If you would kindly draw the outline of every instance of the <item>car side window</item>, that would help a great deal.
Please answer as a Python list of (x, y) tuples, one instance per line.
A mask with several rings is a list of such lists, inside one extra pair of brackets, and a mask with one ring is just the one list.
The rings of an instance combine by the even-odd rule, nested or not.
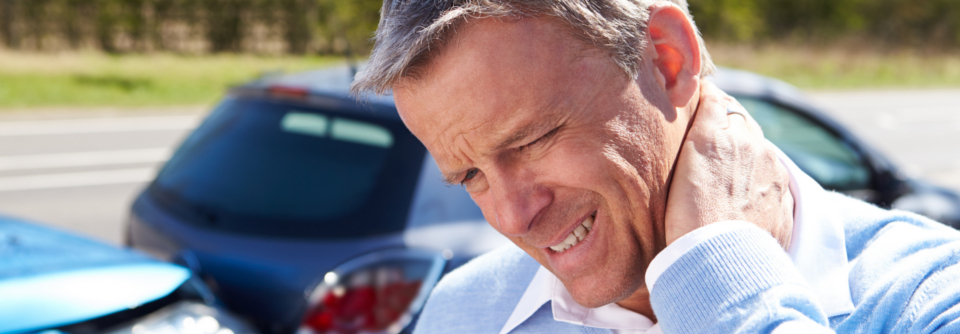
[(864, 164), (858, 153), (833, 132), (827, 129), (822, 125), (795, 111), (760, 99), (747, 97), (737, 97), (738, 101), (743, 105), (759, 124), (764, 132), (764, 136), (779, 148), (802, 170), (827, 189), (845, 191), (867, 189), (870, 185), (870, 171)]

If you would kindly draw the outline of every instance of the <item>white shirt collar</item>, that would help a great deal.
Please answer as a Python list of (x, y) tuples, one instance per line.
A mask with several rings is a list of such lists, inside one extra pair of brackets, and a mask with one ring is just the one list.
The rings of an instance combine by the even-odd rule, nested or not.
[(816, 181), (802, 171), (784, 154), (778, 150), (778, 155), (781, 161), (787, 168), (791, 179), (790, 188), (795, 200), (794, 229), (788, 254), (811, 288), (819, 303), (828, 318), (853, 312), (854, 308), (848, 281), (850, 267), (846, 251), (844, 225), (838, 217), (824, 209), (832, 206), (823, 202), (829, 200), (823, 196), (826, 192)]
[(551, 307), (555, 320), (591, 327), (611, 329), (623, 334), (630, 333), (646, 333), (650, 334), (659, 332), (650, 330), (658, 327), (650, 319), (640, 314), (623, 308), (614, 303), (592, 309), (584, 307), (574, 301), (572, 297), (560, 281), (552, 273), (541, 266), (538, 270), (533, 279), (500, 333), (505, 334), (510, 332), (529, 318), (544, 304), (552, 301)]
[[(817, 182), (804, 173), (784, 154), (778, 150), (778, 155), (790, 175), (790, 189), (795, 201), (794, 229), (790, 248), (788, 254), (811, 287), (827, 317), (851, 313), (854, 309), (848, 282), (849, 265), (847, 259), (843, 224), (821, 208), (827, 207), (822, 203), (824, 191)], [(615, 304), (610, 304), (594, 309), (586, 308), (576, 303), (560, 281), (550, 272), (541, 266), (500, 333), (507, 334), (528, 319), (544, 304), (551, 301), (554, 320), (585, 326), (610, 329), (620, 333), (659, 333), (659, 327), (643, 315), (625, 309)]]

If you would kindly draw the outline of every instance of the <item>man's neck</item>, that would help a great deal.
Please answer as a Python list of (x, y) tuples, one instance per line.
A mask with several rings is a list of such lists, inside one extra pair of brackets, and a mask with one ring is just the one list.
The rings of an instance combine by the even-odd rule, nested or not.
[[(785, 201), (784, 205), (787, 212), (780, 223), (780, 228), (774, 233), (773, 237), (776, 238), (783, 248), (788, 251), (793, 237), (793, 230), (796, 205), (795, 197), (792, 191), (787, 191), (785, 195)], [(652, 321), (657, 322), (650, 300), (650, 292), (646, 285), (643, 285), (629, 297), (616, 303), (619, 306), (631, 311), (644, 315)], [(789, 173), (784, 173), (788, 179), (786, 183), (790, 184)], [(786, 166), (781, 165), (780, 167), (786, 169)]]
[(650, 301), (649, 291), (645, 285), (643, 285), (632, 295), (629, 297), (616, 303), (617, 305), (626, 309), (640, 314), (648, 318), (655, 323), (657, 322)]

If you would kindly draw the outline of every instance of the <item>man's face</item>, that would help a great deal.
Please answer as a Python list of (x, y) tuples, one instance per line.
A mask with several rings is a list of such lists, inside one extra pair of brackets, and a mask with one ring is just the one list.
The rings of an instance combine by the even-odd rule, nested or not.
[(426, 145), (450, 183), (462, 184), (481, 208), (487, 221), (559, 278), (578, 302), (592, 308), (625, 299), (643, 286), (643, 274), (650, 260), (664, 247), (663, 216), (668, 179), (686, 125), (668, 103), (649, 101), (664, 93), (646, 85), (639, 85), (602, 53), (586, 47), (557, 24), (541, 19), (525, 19), (514, 22), (484, 19), (467, 22), (424, 71), (421, 79), (408, 79), (393, 88), (397, 107), (406, 125)]

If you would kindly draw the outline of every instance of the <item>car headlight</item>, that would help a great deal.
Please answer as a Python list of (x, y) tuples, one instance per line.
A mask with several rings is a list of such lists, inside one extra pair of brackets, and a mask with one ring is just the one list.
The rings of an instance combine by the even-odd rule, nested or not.
[(392, 249), (369, 254), (351, 260), (326, 273), (322, 281), (307, 295), (307, 310), (297, 334), (314, 334), (337, 333), (341, 334), (364, 333), (398, 333), (412, 321), (414, 315), (418, 314), (426, 299), (441, 275), (446, 261), (439, 253), (407, 249)]
[(221, 310), (193, 301), (181, 301), (163, 308), (131, 323), (107, 332), (111, 334), (247, 334), (257, 333), (251, 327), (241, 320)]

